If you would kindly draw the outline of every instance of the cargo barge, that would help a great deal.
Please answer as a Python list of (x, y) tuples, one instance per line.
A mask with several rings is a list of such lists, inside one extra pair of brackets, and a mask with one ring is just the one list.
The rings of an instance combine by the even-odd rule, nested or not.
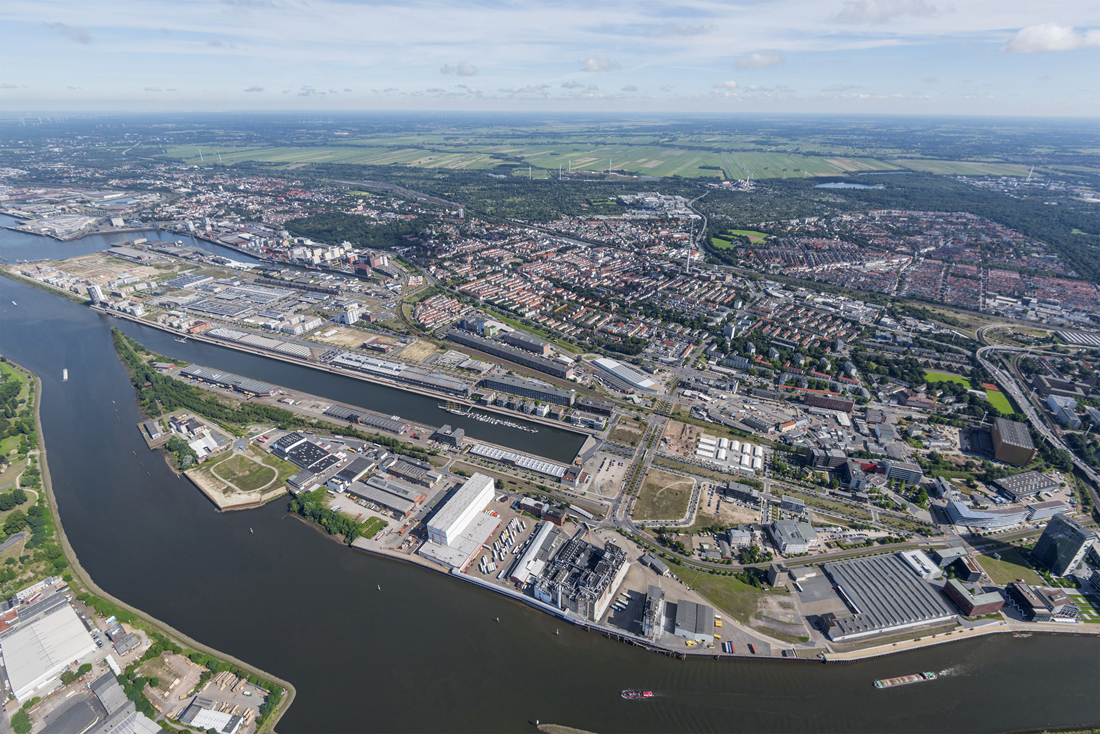
[(923, 672), (899, 677), (876, 680), (873, 685), (877, 688), (887, 688), (907, 685), (922, 682), (934, 680), (938, 677), (934, 672)]

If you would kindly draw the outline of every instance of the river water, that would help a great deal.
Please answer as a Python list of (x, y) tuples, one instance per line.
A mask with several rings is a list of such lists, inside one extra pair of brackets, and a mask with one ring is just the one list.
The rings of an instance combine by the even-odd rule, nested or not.
[[(437, 731), (529, 731), (535, 719), (601, 732), (650, 731), (980, 732), (1100, 722), (1100, 640), (1093, 637), (985, 638), (856, 664), (827, 666), (816, 663), (677, 661), (579, 631), (521, 605), (423, 569), (352, 552), (294, 518), (280, 501), (256, 511), (220, 514), (185, 480), (177, 479), (140, 438), (133, 390), (111, 347), (110, 326), (129, 324), (27, 286), (0, 278), (0, 352), (43, 377), (42, 418), (51, 471), (64, 527), (84, 567), (102, 588), (193, 637), (294, 683), (300, 695), (278, 729), (285, 732)], [(927, 670), (939, 672), (943, 680), (886, 691), (873, 689), (873, 679)], [(617, 693), (628, 686), (656, 690), (654, 702), (624, 702)], [(322, 380), (322, 374), (291, 366), (305, 376), (257, 374), (273, 382)], [(210, 348), (208, 363), (221, 366), (218, 348)], [(61, 369), (68, 367), (71, 380), (61, 382)]]

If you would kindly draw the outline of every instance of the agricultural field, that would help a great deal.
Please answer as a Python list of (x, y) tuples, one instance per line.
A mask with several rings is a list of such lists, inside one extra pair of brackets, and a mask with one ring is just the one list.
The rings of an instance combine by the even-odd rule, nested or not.
[(989, 555), (979, 555), (976, 561), (986, 573), (994, 584), (1003, 585), (1010, 583), (1018, 579), (1022, 579), (1029, 584), (1042, 585), (1046, 582), (1033, 570), (1030, 563), (1024, 559), (1017, 549), (1008, 549), (997, 552), (1001, 559), (996, 559)]
[(936, 160), (925, 159), (902, 159), (889, 162), (916, 171), (937, 174), (977, 176), (1027, 176), (1032, 168), (1026, 165), (995, 162)]
[(678, 520), (686, 514), (695, 481), (689, 478), (650, 468), (647, 473), (631, 516), (637, 520)]

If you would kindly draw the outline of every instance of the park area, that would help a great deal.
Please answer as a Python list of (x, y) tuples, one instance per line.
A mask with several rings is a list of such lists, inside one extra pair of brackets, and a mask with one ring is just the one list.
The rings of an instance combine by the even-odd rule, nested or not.
[[(987, 386), (983, 383), (982, 388), (989, 403), (1004, 415), (1011, 415), (1015, 412), (1007, 396), (994, 385)], [(925, 371), (925, 381), (931, 384), (942, 382), (952, 382), (962, 385), (968, 389), (975, 389), (967, 378), (954, 374), (935, 371)]]
[(1022, 578), (1027, 584), (1043, 585), (1044, 581), (1032, 568), (1030, 563), (1015, 549), (1008, 549), (997, 552), (1000, 558), (995, 558), (991, 555), (980, 555), (977, 559), (978, 563), (993, 583), (1002, 586)]
[(248, 444), (244, 451), (226, 452), (184, 473), (221, 509), (262, 504), (285, 493), (285, 481), (297, 471), (297, 467), (290, 463), (267, 454), (253, 444)]
[(632, 516), (635, 520), (665, 520), (674, 521), (683, 518), (687, 511), (694, 484), (693, 479), (658, 470), (651, 467), (647, 473), (633, 511)]

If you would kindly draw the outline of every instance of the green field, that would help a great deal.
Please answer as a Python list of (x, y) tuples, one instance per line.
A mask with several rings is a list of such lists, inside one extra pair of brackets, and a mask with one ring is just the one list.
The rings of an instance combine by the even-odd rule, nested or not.
[(1095, 595), (1087, 596), (1083, 594), (1078, 590), (1067, 590), (1067, 594), (1080, 609), (1080, 619), (1087, 623), (1100, 623), (1100, 600)]
[(985, 393), (988, 401), (998, 410), (1003, 414), (1009, 415), (1015, 412), (1007, 396), (1003, 392), (986, 389)]
[(730, 230), (729, 234), (737, 235), (746, 237), (753, 242), (764, 242), (768, 236), (766, 233), (756, 231), (740, 230)]
[(761, 596), (768, 594), (786, 593), (786, 590), (766, 592), (753, 586), (746, 584), (732, 576), (721, 576), (703, 572), (694, 572), (687, 570), (682, 570), (677, 573), (685, 583), (714, 604), (717, 609), (746, 624), (756, 616)]
[(969, 380), (960, 376), (951, 374), (933, 371), (925, 371), (925, 379), (927, 383), (946, 382), (953, 382), (964, 386), (970, 390), (971, 386)]
[(221, 461), (206, 468), (207, 472), (233, 485), (243, 492), (255, 491), (272, 483), (277, 476), (276, 470), (247, 458), (236, 454), (232, 454)]
[(373, 538), (389, 524), (386, 521), (376, 517), (372, 517), (362, 523), (361, 530), (362, 536), (368, 539)]
[(715, 237), (710, 239), (712, 246), (722, 249), (736, 248), (740, 243)]
[(693, 486), (691, 479), (650, 468), (647, 474), (631, 516), (638, 520), (678, 520), (686, 514)]
[(994, 584), (1003, 585), (1010, 583), (1018, 579), (1022, 579), (1029, 584), (1042, 585), (1046, 582), (1032, 569), (1029, 564), (1016, 549), (998, 551), (1001, 560), (994, 559), (991, 555), (980, 555), (977, 559), (978, 563)]

